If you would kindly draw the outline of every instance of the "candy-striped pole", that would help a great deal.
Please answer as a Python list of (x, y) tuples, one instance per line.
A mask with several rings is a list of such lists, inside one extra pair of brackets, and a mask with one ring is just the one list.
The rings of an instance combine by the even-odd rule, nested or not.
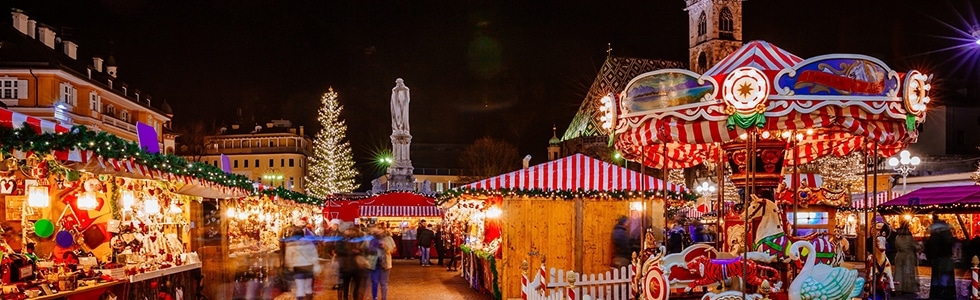
[(577, 279), (577, 274), (573, 271), (569, 271), (566, 275), (566, 280), (568, 284), (566, 288), (566, 296), (567, 300), (576, 300), (575, 283)]
[(544, 254), (542, 254), (539, 272), (539, 279), (540, 287), (539, 285), (540, 292), (542, 296), (547, 296), (547, 275), (546, 268), (545, 264), (546, 258)]
[(972, 265), (971, 272), (971, 276), (972, 280), (971, 285), (971, 292), (970, 290), (972, 300), (980, 300), (980, 280), (978, 280), (978, 271), (980, 271), (980, 268), (978, 268), (978, 264), (980, 264), (980, 259), (976, 256), (974, 256), (971, 261)]
[(529, 282), (528, 279), (528, 274), (527, 272), (529, 268), (529, 264), (527, 260), (524, 260), (521, 265), (522, 274), (521, 283), (521, 299), (524, 300), (528, 300), (527, 287)]

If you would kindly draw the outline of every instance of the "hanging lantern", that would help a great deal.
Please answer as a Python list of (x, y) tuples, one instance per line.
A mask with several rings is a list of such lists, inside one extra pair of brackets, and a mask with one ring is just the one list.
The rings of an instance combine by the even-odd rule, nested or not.
[(78, 197), (76, 204), (79, 209), (86, 210), (93, 210), (98, 207), (98, 203), (95, 192), (82, 192)]
[(50, 200), (47, 186), (30, 186), (28, 193), (28, 206), (34, 208), (45, 208), (50, 206)]
[(146, 196), (143, 201), (144, 208), (144, 212), (151, 215), (159, 214), (161, 212), (161, 208), (159, 202), (157, 198), (153, 196)]
[(134, 192), (132, 191), (123, 191), (121, 194), (123, 210), (127, 210), (125, 211), (131, 210), (132, 206), (135, 204), (135, 199)]

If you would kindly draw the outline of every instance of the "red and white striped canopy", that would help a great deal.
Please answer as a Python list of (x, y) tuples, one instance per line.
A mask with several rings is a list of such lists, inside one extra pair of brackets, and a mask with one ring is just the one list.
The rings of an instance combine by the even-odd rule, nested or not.
[(570, 156), (465, 185), (460, 188), (491, 190), (506, 189), (535, 190), (570, 190), (601, 191), (634, 190), (662, 190), (666, 189), (673, 192), (683, 192), (688, 191), (685, 187), (667, 183), (660, 179), (631, 170), (581, 154), (575, 154)]
[[(30, 116), (5, 109), (0, 108), (0, 126), (16, 129), (22, 128), (26, 122), (37, 134), (50, 133), (62, 134), (70, 132), (70, 128), (53, 122)], [(76, 149), (69, 150), (56, 150), (52, 153), (57, 159), (62, 161), (85, 162), (89, 159), (90, 153)], [(27, 155), (17, 150), (14, 155), (19, 157)]]
[(441, 208), (432, 205), (426, 206), (417, 205), (407, 206), (377, 205), (363, 205), (359, 207), (360, 217), (441, 217), (443, 212)]

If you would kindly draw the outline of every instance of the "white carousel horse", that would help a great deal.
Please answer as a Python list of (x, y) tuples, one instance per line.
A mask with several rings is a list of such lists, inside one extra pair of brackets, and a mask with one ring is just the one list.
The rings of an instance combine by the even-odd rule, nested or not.
[[(859, 277), (857, 270), (840, 267), (834, 267), (824, 264), (815, 264), (816, 256), (808, 255), (802, 269), (787, 289), (789, 300), (834, 299), (851, 299), (859, 296), (863, 291), (864, 279)], [(813, 245), (807, 241), (796, 241), (789, 248), (789, 255), (794, 260), (800, 260), (800, 247), (811, 253), (815, 251)]]
[[(787, 249), (794, 240), (809, 240), (816, 250), (815, 256), (817, 263), (839, 266), (843, 258), (836, 255), (833, 244), (825, 237), (813, 234), (801, 237), (789, 237), (785, 228), (783, 220), (783, 212), (774, 201), (751, 195), (752, 199), (745, 210), (748, 219), (753, 220), (757, 218), (762, 218), (755, 232), (755, 238), (752, 249), (775, 256), (778, 261), (789, 262), (790, 258), (787, 254)], [(805, 255), (810, 256), (810, 254), (804, 253)]]

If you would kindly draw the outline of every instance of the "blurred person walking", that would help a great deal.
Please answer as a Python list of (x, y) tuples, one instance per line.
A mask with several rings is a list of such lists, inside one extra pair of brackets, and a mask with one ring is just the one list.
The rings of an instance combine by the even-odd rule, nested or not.
[(444, 261), (443, 261), (446, 250), (445, 240), (443, 226), (438, 224), (434, 233), (434, 240), (433, 240), (437, 257), (437, 263), (439, 266), (443, 266)]
[(391, 235), (386, 226), (377, 226), (370, 228), (373, 237), (370, 241), (366, 257), (368, 262), (368, 268), (370, 273), (372, 300), (379, 300), (379, 286), (382, 300), (386, 300), (388, 292), (388, 285), (392, 264), (392, 254), (395, 250), (395, 244)]
[(895, 234), (895, 245), (896, 253), (894, 265), (895, 269), (895, 279), (898, 283), (897, 291), (904, 294), (911, 294), (916, 295), (919, 291), (919, 284), (917, 268), (918, 264), (917, 257), (918, 245), (909, 228), (909, 223), (903, 220)]
[(401, 236), (402, 238), (400, 248), (400, 257), (404, 259), (413, 259), (416, 248), (417, 250), (416, 240), (417, 230), (406, 223), (401, 226)]
[(365, 280), (365, 271), (367, 268), (367, 259), (363, 256), (367, 251), (367, 240), (361, 231), (358, 227), (351, 227), (344, 232), (343, 240), (336, 245), (335, 252), (339, 264), (340, 276), (340, 287), (338, 290), (338, 300), (363, 300), (362, 287)]
[(313, 241), (313, 237), (306, 234), (305, 227), (297, 227), (292, 228), (290, 235), (284, 239), (285, 244), (284, 259), (284, 267), (291, 269), (293, 276), (292, 292), (297, 299), (312, 300), (313, 291), (312, 286), (314, 271), (314, 265), (319, 263), (319, 259), (316, 247)]

